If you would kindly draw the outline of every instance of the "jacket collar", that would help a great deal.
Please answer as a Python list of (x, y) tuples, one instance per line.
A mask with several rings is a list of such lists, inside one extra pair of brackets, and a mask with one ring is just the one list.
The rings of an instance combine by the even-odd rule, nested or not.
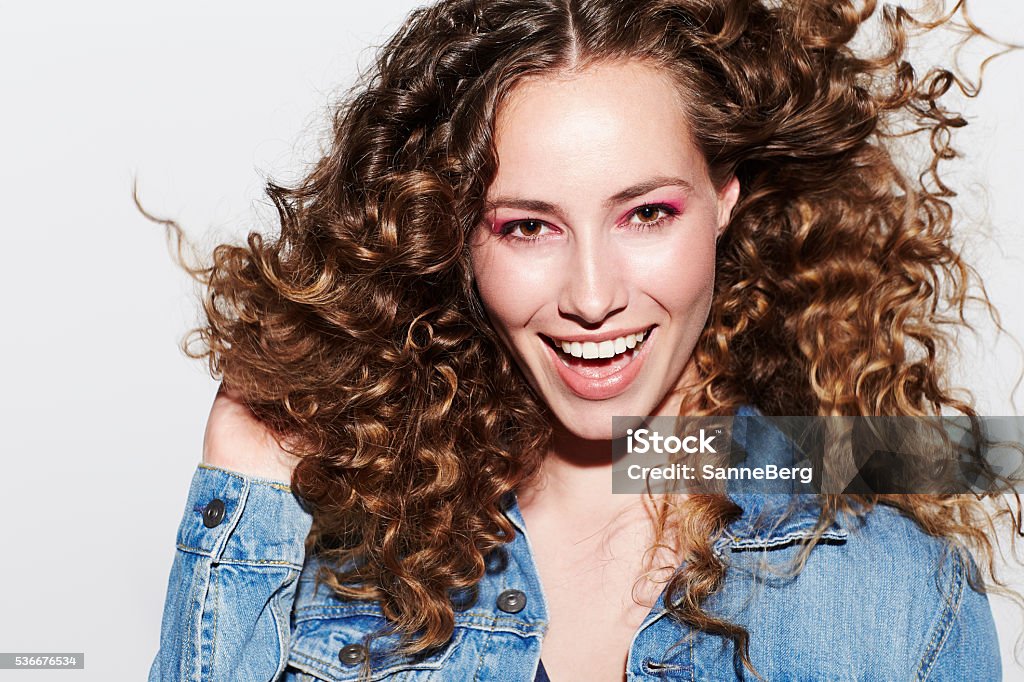
[[(748, 485), (744, 492), (727, 492), (731, 500), (743, 510), (741, 516), (730, 524), (720, 538), (713, 543), (713, 551), (722, 559), (727, 548), (731, 552), (778, 549), (811, 539), (818, 522), (820, 508), (814, 493), (772, 493), (752, 491)], [(733, 437), (747, 453), (746, 464), (773, 462), (781, 466), (792, 464), (796, 445), (754, 406), (743, 405), (736, 412), (738, 419), (733, 423)], [(525, 525), (514, 490), (510, 491), (502, 500), (502, 511), (523, 537), (517, 543), (527, 543)], [(638, 629), (643, 630), (667, 613), (663, 591)], [(822, 539), (834, 542), (845, 542), (849, 532), (834, 521), (822, 533)], [(540, 593), (539, 584), (535, 589)]]
[[(496, 564), (486, 569), (491, 578), (480, 581), (476, 606), (454, 614), (458, 625), (492, 630), (499, 629), (527, 636), (541, 636), (547, 627), (547, 609), (531, 554), (525, 525), (514, 490), (502, 498), (501, 509), (521, 535), (493, 555)], [(716, 553), (724, 558), (725, 549), (736, 552), (753, 549), (776, 549), (811, 538), (818, 519), (816, 495), (803, 493), (786, 494), (751, 492), (730, 492), (729, 497), (744, 510), (741, 517), (730, 524), (713, 546)], [(378, 603), (340, 601), (325, 585), (316, 585), (315, 576), (319, 561), (312, 557), (303, 568), (296, 595), (295, 610), (297, 622), (366, 616), (383, 617)], [(735, 415), (745, 417), (746, 431), (734, 424), (733, 437), (741, 442), (749, 457), (783, 464), (779, 459), (793, 443), (754, 407), (742, 406)], [(511, 589), (523, 590), (529, 596), (524, 610), (507, 614), (494, 606), (503, 592)], [(639, 629), (642, 630), (666, 613), (663, 591)], [(824, 539), (842, 542), (847, 538), (847, 531), (834, 522), (823, 534)]]
[[(759, 492), (747, 482), (742, 493), (732, 489), (727, 493), (732, 501), (743, 509), (742, 516), (731, 523), (726, 532), (728, 540), (721, 543), (735, 549), (749, 549), (779, 547), (812, 538), (819, 519), (820, 509), (817, 493), (800, 491), (810, 489), (793, 481), (788, 492), (778, 492), (778, 483), (772, 483), (772, 492)], [(737, 410), (732, 431), (733, 438), (747, 454), (744, 465), (759, 466), (771, 463), (782, 467), (797, 464), (798, 446), (766, 416), (752, 405), (742, 405)], [(849, 533), (834, 520), (823, 532), (822, 538), (834, 541), (844, 541)]]

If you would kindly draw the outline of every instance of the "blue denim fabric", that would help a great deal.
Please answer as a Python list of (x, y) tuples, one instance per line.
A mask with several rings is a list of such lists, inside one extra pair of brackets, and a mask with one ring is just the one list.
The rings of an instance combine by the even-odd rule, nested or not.
[[(769, 681), (828, 680), (992, 681), (1002, 679), (997, 637), (987, 596), (970, 588), (965, 577), (974, 562), (941, 540), (927, 535), (894, 508), (880, 506), (860, 519), (833, 523), (796, 577), (774, 576), (772, 567), (784, 568), (812, 533), (817, 520), (813, 494), (773, 495), (748, 492), (731, 496), (745, 511), (714, 547), (728, 566), (724, 586), (704, 603), (708, 611), (749, 629), (751, 662)], [(178, 535), (178, 550), (170, 574), (159, 649), (149, 675), (149, 681), (355, 681), (360, 665), (345, 662), (343, 653), (386, 622), (377, 604), (338, 601), (324, 585), (315, 590), (316, 561), (305, 561), (304, 542), (312, 520), (286, 486), (201, 465), (195, 473)], [(544, 594), (514, 493), (504, 500), (503, 511), (520, 532), (492, 558), (473, 605), (455, 614), (455, 632), (447, 646), (416, 660), (387, 652), (397, 637), (382, 637), (372, 642), (373, 680), (533, 682), (548, 618)], [(667, 615), (663, 593), (633, 636), (625, 672), (625, 680), (755, 680), (748, 670), (736, 667), (732, 642), (690, 629)], [(779, 462), (786, 439), (769, 425), (754, 421), (745, 434), (734, 435), (752, 456)], [(225, 503), (224, 519), (212, 528), (203, 523), (203, 510), (215, 497)], [(527, 596), (524, 608), (512, 614), (500, 597), (507, 590), (519, 590)], [(784, 519), (781, 512), (792, 499), (798, 507)], [(737, 415), (758, 416), (752, 408), (741, 408)]]

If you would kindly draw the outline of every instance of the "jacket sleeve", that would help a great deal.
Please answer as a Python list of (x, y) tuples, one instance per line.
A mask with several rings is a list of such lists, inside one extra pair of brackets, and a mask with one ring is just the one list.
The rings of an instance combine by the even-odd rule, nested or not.
[(940, 607), (928, 652), (921, 662), (915, 680), (934, 682), (956, 682), (964, 680), (980, 680), (996, 682), (1002, 679), (1001, 659), (997, 631), (987, 595), (972, 588), (967, 579), (966, 570), (977, 571), (976, 565), (971, 558), (957, 553), (949, 600)]
[(177, 549), (170, 574), (161, 626), (160, 646), (149, 673), (149, 682), (207, 682), (243, 680), (249, 682), (277, 680), (281, 677), (288, 658), (292, 609), (297, 581), (305, 559), (305, 542), (313, 520), (286, 484), (252, 477), (202, 464), (195, 471), (177, 537)]

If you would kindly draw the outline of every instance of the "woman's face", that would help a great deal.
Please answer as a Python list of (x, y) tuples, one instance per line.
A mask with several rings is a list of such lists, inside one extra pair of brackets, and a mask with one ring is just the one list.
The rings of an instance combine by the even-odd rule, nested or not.
[(673, 390), (690, 379), (687, 365), (712, 303), (716, 239), (726, 225), (739, 191), (734, 179), (719, 192), (712, 186), (704, 159), (692, 142), (674, 82), (668, 74), (640, 62), (614, 62), (593, 66), (570, 76), (533, 78), (517, 86), (500, 109), (496, 123), (497, 175), (488, 191), (486, 217), (473, 238), (473, 273), (487, 314), (530, 382), (567, 430), (587, 440), (612, 437), (612, 416), (676, 414), (680, 406)]

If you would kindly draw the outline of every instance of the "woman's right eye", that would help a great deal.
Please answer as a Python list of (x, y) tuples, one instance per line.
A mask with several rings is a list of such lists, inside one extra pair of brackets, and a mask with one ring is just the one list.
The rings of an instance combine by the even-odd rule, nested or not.
[(551, 231), (550, 227), (540, 220), (518, 220), (507, 222), (501, 226), (500, 233), (501, 237), (510, 237), (514, 239), (527, 240), (533, 240), (538, 238)]

